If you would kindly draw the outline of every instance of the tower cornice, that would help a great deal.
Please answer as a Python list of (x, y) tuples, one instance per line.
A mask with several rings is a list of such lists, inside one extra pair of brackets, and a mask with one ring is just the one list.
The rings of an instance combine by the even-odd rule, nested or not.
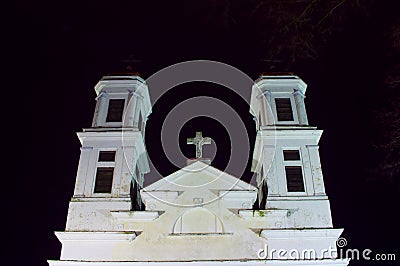
[(297, 76), (293, 75), (282, 75), (278, 76), (266, 75), (262, 75), (255, 81), (255, 85), (254, 86), (258, 87), (260, 89), (260, 93), (266, 90), (270, 90), (270, 92), (280, 91), (280, 89), (294, 88), (292, 89), (300, 91), (304, 96), (307, 88), (307, 84), (301, 79)]
[(122, 88), (144, 86), (148, 87), (145, 81), (145, 80), (138, 76), (133, 76), (135, 75), (129, 76), (116, 75), (114, 76), (104, 76), (95, 86), (95, 90), (97, 95), (99, 95), (104, 88), (108, 86), (118, 87)]

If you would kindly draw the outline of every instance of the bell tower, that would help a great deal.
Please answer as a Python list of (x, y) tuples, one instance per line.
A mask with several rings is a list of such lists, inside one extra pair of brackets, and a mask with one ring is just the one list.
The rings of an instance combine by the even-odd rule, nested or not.
[(253, 158), (252, 170), (257, 173), (258, 198), (261, 209), (275, 208), (289, 210), (288, 225), (297, 228), (317, 228), (332, 227), (332, 222), (329, 202), (325, 192), (324, 184), (318, 148), (318, 144), (322, 131), (315, 127), (309, 126), (304, 101), (307, 86), (305, 82), (295, 75), (277, 75), (263, 74), (255, 83), (252, 89), (251, 104), (251, 110), (256, 119), (257, 127), (257, 134)]
[(150, 171), (144, 141), (144, 131), (147, 118), (151, 111), (151, 105), (147, 86), (144, 80), (135, 73), (104, 76), (95, 87), (96, 95), (96, 105), (91, 129), (87, 128), (77, 134), (82, 146), (75, 187), (73, 196), (71, 200), (67, 220), (66, 231), (74, 231), (113, 230), (109, 217), (111, 211), (120, 211), (139, 210), (143, 209), (139, 191), (144, 181), (144, 175)]

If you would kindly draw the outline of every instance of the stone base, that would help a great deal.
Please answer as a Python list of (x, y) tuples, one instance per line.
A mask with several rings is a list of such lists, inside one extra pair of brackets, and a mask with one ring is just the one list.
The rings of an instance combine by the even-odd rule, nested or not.
[(211, 163), (211, 159), (207, 158), (198, 158), (194, 159), (187, 159), (186, 164), (187, 165), (189, 165), (195, 162), (200, 161), (206, 164), (210, 165)]

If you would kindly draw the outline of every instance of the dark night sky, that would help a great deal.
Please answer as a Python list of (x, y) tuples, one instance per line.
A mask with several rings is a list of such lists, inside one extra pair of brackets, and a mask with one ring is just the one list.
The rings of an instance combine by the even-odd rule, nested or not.
[[(6, 33), (10, 35), (6, 57), (11, 88), (6, 89), (7, 98), (3, 98), (8, 133), (16, 141), (7, 141), (10, 188), (4, 212), (14, 213), (6, 230), (17, 230), (22, 234), (14, 243), (19, 246), (15, 255), (22, 260), (15, 265), (46, 265), (46, 259), (58, 259), (60, 246), (52, 231), (64, 230), (69, 199), (72, 195), (79, 156), (80, 145), (75, 133), (91, 125), (95, 101), (94, 85), (105, 74), (124, 69), (125, 65), (120, 61), (132, 55), (141, 62), (132, 62), (133, 67), (145, 78), (168, 65), (188, 60), (203, 59), (220, 61), (236, 67), (255, 79), (263, 72), (271, 70), (271, 63), (263, 61), (270, 47), (263, 46), (263, 42), (255, 37), (255, 25), (220, 16), (226, 6), (209, 1), (193, 6), (186, 1), (157, 3), (152, 1), (146, 4), (133, 1), (113, 1), (106, 4), (101, 1), (83, 1), (78, 4), (67, 1), (32, 3), (17, 1), (13, 7), (17, 12), (10, 19)], [(400, 260), (399, 244), (395, 241), (393, 231), (398, 233), (397, 208), (399, 187), (398, 181), (387, 181), (376, 178), (373, 168), (379, 158), (372, 148), (377, 135), (376, 124), (371, 120), (378, 104), (385, 101), (386, 94), (380, 91), (383, 85), (385, 62), (382, 34), (386, 26), (395, 15), (395, 1), (382, 3), (375, 3), (368, 18), (353, 16), (346, 21), (343, 28), (335, 32), (319, 50), (318, 56), (311, 60), (300, 60), (287, 64), (276, 63), (274, 70), (291, 70), (308, 84), (306, 103), (310, 124), (324, 130), (320, 145), (320, 151), (327, 193), (330, 198), (334, 227), (345, 228), (344, 234), (351, 248), (370, 248), (377, 252), (396, 253)], [(157, 139), (163, 118), (175, 101), (202, 94), (218, 98), (236, 107), (249, 130), (255, 130), (246, 105), (222, 88), (193, 83), (192, 91), (177, 88), (163, 98), (153, 111), (147, 126), (155, 130), (149, 137)], [(207, 119), (199, 118), (191, 122), (224, 145), (229, 145), (223, 127)], [(227, 161), (220, 150), (214, 164), (223, 169)], [(160, 165), (167, 174), (175, 169), (162, 159)], [(150, 157), (161, 156), (155, 143), (153, 148), (149, 148)], [(232, 1), (231, 8), (240, 8), (246, 2)], [(182, 145), (181, 150), (190, 157), (192, 150)], [(23, 153), (14, 151), (16, 147), (22, 149)], [(251, 176), (248, 171), (243, 178)], [(248, 134), (254, 139), (254, 132)], [(380, 265), (390, 265), (387, 261)]]

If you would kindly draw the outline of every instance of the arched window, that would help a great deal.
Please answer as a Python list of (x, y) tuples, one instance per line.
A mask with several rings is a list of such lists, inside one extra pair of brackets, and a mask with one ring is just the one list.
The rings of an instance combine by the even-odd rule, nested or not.
[(175, 222), (172, 230), (172, 234), (224, 234), (224, 226), (220, 218), (209, 210), (205, 208), (200, 207), (196, 207), (188, 210), (178, 217), (178, 218)]

